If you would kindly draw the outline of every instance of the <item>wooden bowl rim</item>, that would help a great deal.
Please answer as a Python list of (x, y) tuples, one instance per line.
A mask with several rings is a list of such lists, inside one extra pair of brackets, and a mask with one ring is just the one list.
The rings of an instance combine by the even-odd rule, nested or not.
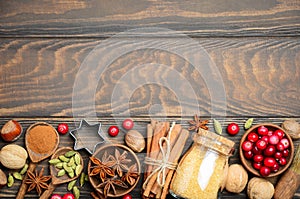
[[(124, 192), (115, 195), (110, 193), (106, 196), (115, 198), (116, 197), (120, 197), (132, 191), (136, 186), (137, 185), (141, 175), (141, 165), (137, 155), (136, 155), (134, 151), (133, 151), (128, 147), (122, 144), (109, 143), (103, 145), (95, 151), (92, 157), (94, 157), (102, 150), (106, 148), (113, 147), (119, 147), (124, 149), (125, 150), (129, 151), (134, 158), (136, 163), (137, 163), (137, 172), (139, 175), (134, 185), (127, 189), (124, 188)], [(89, 181), (94, 188), (100, 193), (102, 193), (102, 190), (95, 187), (98, 186), (94, 183), (92, 178), (89, 173), (90, 171), (91, 164), (91, 160), (89, 160), (88, 165), (88, 173)]]
[(250, 161), (248, 160), (244, 157), (242, 149), (242, 145), (243, 141), (245, 141), (248, 134), (260, 126), (267, 126), (279, 129), (283, 131), (288, 139), (290, 143), (290, 155), (287, 164), (283, 167), (276, 173), (272, 173), (268, 176), (266, 178), (274, 177), (279, 175), (286, 171), (291, 164), (293, 160), (294, 148), (293, 142), (291, 138), (286, 132), (286, 131), (279, 126), (272, 123), (262, 123), (253, 126), (246, 131), (242, 137), (240, 141), (239, 148), (239, 153), (241, 161), (243, 165), (248, 171), (257, 176), (262, 177), (257, 170), (252, 167), (251, 165), (251, 167), (246, 163)]

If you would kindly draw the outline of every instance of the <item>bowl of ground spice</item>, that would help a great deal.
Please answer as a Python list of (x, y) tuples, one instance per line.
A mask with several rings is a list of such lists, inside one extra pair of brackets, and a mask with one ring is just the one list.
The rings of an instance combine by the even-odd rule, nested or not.
[(47, 123), (43, 122), (37, 122), (29, 127), (26, 132), (25, 138), (25, 142), (28, 153), (32, 160), (32, 156), (37, 162), (39, 158), (44, 159), (52, 155), (58, 146), (59, 142), (59, 137), (58, 133), (55, 128), (51, 125)]

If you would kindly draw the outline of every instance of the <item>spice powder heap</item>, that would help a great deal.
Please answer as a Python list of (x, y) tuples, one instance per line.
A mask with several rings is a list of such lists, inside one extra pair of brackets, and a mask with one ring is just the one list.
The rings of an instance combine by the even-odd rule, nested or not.
[(27, 135), (27, 142), (28, 146), (27, 147), (31, 149), (33, 152), (43, 154), (51, 152), (55, 147), (57, 142), (57, 135), (55, 131), (51, 126), (45, 125), (38, 125), (29, 130), (28, 134)]

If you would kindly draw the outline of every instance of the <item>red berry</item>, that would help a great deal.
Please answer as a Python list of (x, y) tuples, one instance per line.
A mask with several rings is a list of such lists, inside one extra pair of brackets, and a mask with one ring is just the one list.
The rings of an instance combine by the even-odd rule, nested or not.
[(287, 160), (283, 157), (281, 157), (278, 162), (279, 162), (279, 164), (283, 166), (287, 164)]
[(253, 143), (249, 141), (244, 141), (242, 145), (242, 149), (245, 151), (251, 151), (253, 147)]
[(253, 166), (256, 170), (260, 170), (261, 166), (262, 168), (262, 163), (260, 162), (253, 162), (252, 166), (253, 164)]
[(283, 150), (282, 153), (283, 157), (288, 157), (289, 155), (289, 150), (287, 149)]
[(280, 167), (278, 163), (276, 161), (274, 165), (273, 166), (272, 168), (271, 166), (271, 170), (276, 173), (276, 171), (277, 173)]
[(279, 142), (276, 146), (276, 149), (279, 151), (283, 151), (284, 149), (284, 145), (283, 144)]
[(279, 141), (279, 137), (276, 135), (272, 135), (269, 137), (269, 141), (268, 142), (273, 145), (276, 145)]
[(132, 196), (130, 194), (126, 194), (121, 198), (124, 199), (132, 199)]
[(133, 128), (134, 127), (134, 123), (133, 120), (129, 119), (125, 119), (122, 124), (123, 128), (127, 130), (129, 130)]
[(257, 130), (258, 134), (264, 136), (264, 135), (268, 135), (268, 131), (269, 131), (267, 127), (263, 126), (259, 126)]
[(250, 160), (253, 156), (253, 152), (251, 151), (246, 151), (243, 153), (245, 158)]
[(57, 194), (53, 194), (51, 197), (51, 199), (62, 199), (61, 195)]
[(262, 150), (258, 149), (257, 146), (254, 146), (252, 150), (253, 154), (257, 155), (258, 154), (262, 154)]
[(274, 132), (270, 130), (269, 130), (267, 135), (270, 136), (272, 136)]
[(274, 132), (274, 135), (276, 135), (280, 138), (278, 139), (282, 139), (285, 135), (285, 134), (282, 130), (278, 129)]
[(271, 173), (271, 169), (270, 168), (266, 166), (262, 166), (260, 169), (260, 172), (261, 176), (266, 177)]
[(255, 163), (256, 162), (262, 162), (264, 158), (262, 155), (254, 155), (253, 159)]
[(267, 147), (267, 143), (263, 140), (258, 140), (256, 143), (257, 148), (261, 150), (263, 150)]
[(267, 136), (262, 136), (261, 139), (262, 140), (266, 142), (268, 145), (269, 137)]
[(58, 133), (62, 134), (63, 135), (67, 133), (69, 129), (68, 124), (64, 123), (62, 123), (58, 125), (57, 129)]
[(234, 123), (230, 123), (227, 127), (227, 132), (231, 135), (235, 135), (239, 132), (239, 128), (238, 124)]
[(254, 132), (250, 132), (247, 136), (247, 140), (252, 141), (250, 142), (255, 142), (259, 139), (257, 134)]
[(271, 167), (273, 167), (276, 162), (276, 160), (274, 158), (270, 157), (266, 157), (264, 160), (264, 166)]
[(71, 193), (68, 193), (64, 194), (64, 195), (62, 199), (75, 199), (75, 196)]
[(110, 126), (108, 130), (108, 134), (113, 137), (117, 136), (119, 132), (119, 128), (116, 126)]
[(286, 138), (282, 138), (280, 141), (280, 143), (282, 143), (284, 147), (284, 149), (287, 149), (290, 145), (289, 140)]
[(268, 145), (266, 149), (264, 151), (264, 155), (269, 156), (273, 156), (274, 155), (276, 151), (276, 147), (273, 145)]
[(282, 152), (276, 151), (278, 152), (275, 152), (274, 156), (276, 159), (280, 159), (283, 155)]

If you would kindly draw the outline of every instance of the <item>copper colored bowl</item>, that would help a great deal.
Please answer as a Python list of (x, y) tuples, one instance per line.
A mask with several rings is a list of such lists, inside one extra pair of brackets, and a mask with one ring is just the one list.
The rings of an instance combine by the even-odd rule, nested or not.
[(262, 177), (259, 172), (259, 171), (254, 168), (253, 167), (252, 165), (253, 161), (251, 160), (246, 159), (244, 156), (242, 148), (242, 143), (247, 139), (247, 135), (251, 132), (256, 132), (257, 128), (261, 126), (265, 126), (266, 127), (270, 130), (274, 131), (278, 129), (282, 130), (285, 134), (285, 137), (289, 140), (290, 144), (289, 149), (290, 152), (288, 157), (286, 158), (287, 162), (288, 163), (284, 166), (280, 166), (279, 170), (276, 173), (272, 172), (266, 177), (272, 177), (277, 176), (283, 173), (290, 165), (292, 163), (294, 151), (294, 147), (293, 142), (291, 138), (283, 129), (276, 125), (271, 123), (263, 123), (254, 126), (247, 130), (240, 140), (240, 144), (239, 148), (240, 158), (245, 168), (254, 175)]
[[(92, 157), (95, 157), (101, 161), (102, 161), (105, 151), (109, 157), (109, 155), (115, 156), (115, 152), (116, 148), (120, 153), (121, 155), (125, 150), (127, 153), (127, 159), (129, 159), (132, 161), (127, 165), (128, 167), (131, 165), (136, 164), (136, 173), (139, 174), (139, 175), (135, 182), (131, 187), (129, 184), (128, 188), (124, 188), (117, 186), (115, 186), (116, 190), (116, 194), (115, 194), (111, 191), (106, 195), (109, 197), (120, 197), (132, 191), (136, 186), (140, 178), (141, 169), (140, 162), (138, 158), (134, 152), (132, 150), (125, 146), (120, 144), (106, 144), (96, 150)], [(101, 183), (100, 177), (99, 179), (99, 174), (97, 175), (91, 176), (92, 167), (93, 163), (89, 159), (88, 168), (88, 172), (89, 180), (91, 184), (99, 193), (103, 194), (103, 190), (104, 189), (96, 187)], [(115, 171), (116, 173), (115, 177), (116, 175), (117, 177), (117, 172)], [(126, 172), (125, 170), (122, 172)]]

